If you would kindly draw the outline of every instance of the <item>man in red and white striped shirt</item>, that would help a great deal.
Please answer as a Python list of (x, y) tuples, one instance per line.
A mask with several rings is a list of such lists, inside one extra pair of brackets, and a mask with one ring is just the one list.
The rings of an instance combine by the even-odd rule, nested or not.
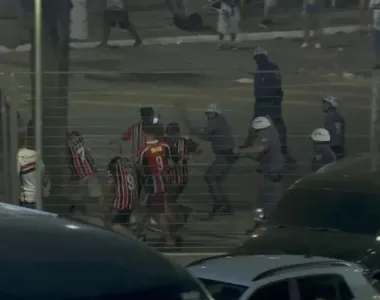
[(67, 146), (69, 165), (71, 172), (71, 188), (72, 198), (75, 202), (75, 204), (71, 205), (70, 210), (73, 213), (81, 211), (82, 215), (86, 213), (85, 199), (90, 198), (93, 200), (99, 201), (102, 194), (101, 189), (96, 171), (95, 163), (88, 150), (85, 146), (83, 136), (77, 131), (72, 131), (67, 133)]
[(110, 153), (112, 157), (108, 165), (107, 177), (104, 189), (105, 199), (108, 204), (112, 203), (112, 207), (107, 211), (111, 213), (111, 227), (116, 231), (123, 234), (131, 236), (133, 234), (130, 225), (130, 218), (135, 208), (139, 198), (140, 192), (140, 179), (136, 164), (133, 159), (122, 155), (122, 148), (121, 141), (110, 141)]
[(132, 141), (132, 155), (137, 158), (138, 151), (141, 147), (145, 146), (146, 141), (143, 132), (143, 124), (148, 124), (153, 123), (154, 115), (154, 111), (152, 107), (143, 107), (141, 108), (140, 109), (140, 114), (141, 118), (140, 122), (137, 123), (131, 126), (123, 133), (122, 138), (123, 141)]

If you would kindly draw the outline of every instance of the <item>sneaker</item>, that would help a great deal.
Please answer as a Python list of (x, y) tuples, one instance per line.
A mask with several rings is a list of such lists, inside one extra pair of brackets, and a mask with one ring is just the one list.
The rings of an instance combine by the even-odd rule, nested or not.
[(301, 48), (306, 48), (310, 45), (306, 42), (305, 42), (301, 44)]
[(321, 48), (321, 44), (319, 43), (317, 43), (314, 45), (315, 49), (320, 49)]

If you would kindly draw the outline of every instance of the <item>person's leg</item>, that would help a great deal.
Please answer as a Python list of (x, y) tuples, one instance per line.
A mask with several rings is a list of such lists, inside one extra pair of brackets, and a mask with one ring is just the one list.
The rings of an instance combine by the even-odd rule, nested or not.
[(134, 38), (135, 42), (134, 46), (138, 46), (142, 44), (142, 40), (139, 35), (135, 26), (131, 23), (128, 12), (126, 11), (124, 11), (121, 17), (122, 21), (124, 24), (126, 28), (130, 33), (133, 38)]
[(230, 202), (223, 190), (222, 185), (226, 175), (228, 174), (231, 169), (234, 162), (236, 162), (236, 158), (232, 159), (227, 159), (226, 155), (221, 155), (217, 154), (212, 164), (206, 173), (205, 179), (208, 185), (210, 193), (213, 196), (214, 200), (213, 213), (222, 208), (225, 207), (230, 209)]
[(311, 23), (310, 16), (305, 9), (304, 13), (304, 17), (303, 24), (304, 22), (303, 35), (303, 42), (301, 46), (302, 48), (306, 48), (309, 44), (311, 36)]
[(272, 13), (276, 5), (276, 0), (264, 0), (264, 7), (263, 14), (263, 18), (259, 26), (263, 28), (267, 28), (270, 26), (274, 25), (274, 23), (272, 19)]
[(339, 160), (344, 158), (345, 156), (345, 148), (340, 146), (332, 146), (331, 149), (335, 154), (337, 159)]
[(129, 223), (130, 221), (131, 211), (127, 210), (122, 210), (124, 211), (114, 211), (113, 214), (112, 223), (111, 227), (114, 231), (130, 237), (134, 236)]
[(103, 25), (102, 40), (99, 46), (104, 46), (104, 47), (108, 46), (108, 43), (111, 31), (112, 25), (113, 20), (112, 19), (113, 16), (111, 11), (107, 10), (105, 10), (103, 14)]

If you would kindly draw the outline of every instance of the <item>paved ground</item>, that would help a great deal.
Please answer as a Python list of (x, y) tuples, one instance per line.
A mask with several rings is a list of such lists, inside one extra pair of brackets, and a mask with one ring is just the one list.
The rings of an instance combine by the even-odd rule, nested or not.
[[(252, 113), (252, 86), (235, 83), (238, 78), (247, 77), (254, 67), (251, 57), (252, 43), (243, 43), (239, 52), (217, 51), (212, 44), (203, 45), (151, 46), (138, 49), (128, 48), (112, 50), (85, 50), (72, 52), (72, 69), (76, 74), (70, 78), (70, 126), (83, 132), (100, 168), (104, 168), (107, 161), (107, 144), (110, 139), (118, 138), (123, 130), (138, 119), (138, 107), (145, 105), (154, 105), (165, 122), (181, 120), (176, 107), (177, 102), (187, 107), (190, 119), (198, 126), (204, 122), (203, 108), (210, 103), (218, 103), (231, 124), (238, 145), (243, 139)], [(289, 182), (298, 176), (307, 172), (311, 153), (311, 145), (308, 136), (312, 130), (322, 124), (321, 97), (327, 94), (336, 94), (341, 100), (343, 113), (347, 120), (348, 136), (348, 153), (352, 154), (368, 150), (369, 114), (370, 94), (371, 56), (368, 50), (369, 37), (352, 34), (327, 37), (324, 50), (300, 50), (299, 41), (283, 40), (266, 41), (260, 44), (267, 48), (272, 59), (279, 63), (283, 71), (285, 91), (284, 112), (289, 131), (289, 145), (300, 164), (297, 175), (287, 178)], [(187, 229), (188, 251), (197, 252), (222, 252), (238, 244), (244, 237), (243, 232), (249, 226), (251, 204), (255, 199), (256, 179), (252, 160), (241, 160), (233, 169), (226, 183), (226, 188), (237, 210), (236, 216), (219, 217), (212, 221), (201, 221), (199, 215), (193, 217)], [(193, 160), (191, 183), (182, 200), (200, 211), (210, 209), (210, 198), (207, 194), (202, 175), (212, 156), (207, 144), (203, 144), (205, 152)], [(0, 56), (0, 64), (3, 70), (27, 71), (27, 54), (18, 53)], [(17, 74), (15, 80), (18, 90), (14, 92), (25, 106), (29, 83), (27, 74)], [(343, 79), (342, 72), (354, 73), (360, 77), (353, 79)], [(343, 51), (336, 50), (343, 46)]]

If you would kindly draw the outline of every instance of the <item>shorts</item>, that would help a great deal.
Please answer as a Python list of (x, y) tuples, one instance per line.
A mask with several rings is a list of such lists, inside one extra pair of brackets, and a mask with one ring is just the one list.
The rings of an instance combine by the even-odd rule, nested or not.
[(122, 29), (127, 29), (129, 28), (131, 24), (129, 19), (129, 15), (127, 11), (125, 10), (106, 10), (105, 9), (103, 19), (104, 17), (104, 23), (109, 25), (112, 27), (118, 27)]
[(165, 193), (157, 193), (155, 194), (149, 193), (146, 194), (145, 202), (147, 214), (153, 215), (156, 214), (163, 214), (167, 212), (167, 208), (166, 195)]
[(132, 211), (127, 209), (128, 210), (119, 210), (114, 212), (113, 215), (114, 215), (111, 221), (112, 224), (118, 224), (127, 226), (130, 224), (130, 220), (132, 213)]
[(380, 30), (376, 29), (373, 29), (372, 35), (373, 37), (373, 48), (375, 52), (380, 52)]
[(101, 196), (102, 195), (101, 188), (97, 174), (93, 174), (93, 175), (83, 180), (79, 180), (73, 181), (71, 183), (71, 187), (72, 199), (77, 201), (81, 201), (88, 197), (93, 198), (97, 198)]

